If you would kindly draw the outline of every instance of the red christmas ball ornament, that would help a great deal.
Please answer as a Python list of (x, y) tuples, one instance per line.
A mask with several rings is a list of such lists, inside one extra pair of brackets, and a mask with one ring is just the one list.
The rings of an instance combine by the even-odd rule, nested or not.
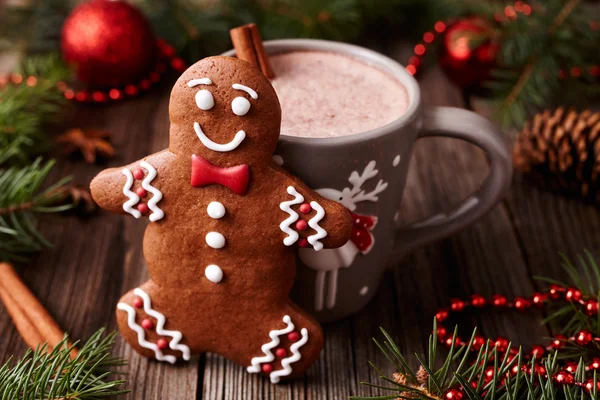
[(446, 328), (442, 326), (439, 326), (437, 329), (436, 333), (438, 338), (441, 340), (442, 340), (446, 337), (448, 333)]
[(516, 297), (514, 301), (515, 308), (520, 311), (526, 310), (527, 309), (531, 307), (531, 301), (525, 298), (521, 297)]
[(451, 300), (451, 310), (455, 312), (459, 312), (464, 310), (465, 306), (465, 302), (460, 299), (456, 298), (452, 299)]
[(442, 309), (438, 311), (435, 316), (438, 322), (442, 322), (446, 320), (448, 318), (449, 314), (448, 310), (444, 309)]
[(588, 365), (589, 369), (592, 370), (596, 370), (600, 369), (600, 358), (593, 358)]
[(504, 353), (508, 348), (509, 344), (509, 340), (506, 338), (500, 336), (496, 338), (493, 344), (496, 346), (499, 352)]
[[(583, 386), (588, 393), (592, 393), (594, 389), (594, 380), (592, 377), (585, 382)], [(600, 381), (597, 381), (596, 384), (597, 391), (600, 391)]]
[(568, 361), (564, 363), (564, 369), (569, 372), (571, 373), (575, 373), (577, 371), (578, 367), (579, 364), (577, 362), (573, 361)]
[(507, 306), (507, 301), (506, 297), (501, 295), (496, 294), (492, 296), (492, 300), (491, 300), (494, 307), (502, 308)]
[(545, 349), (543, 346), (539, 345), (535, 345), (531, 348), (530, 353), (532, 357), (535, 356), (538, 360), (543, 357), (545, 353)]
[(549, 294), (552, 299), (557, 299), (560, 297), (561, 293), (565, 291), (566, 290), (562, 287), (558, 285), (554, 284), (551, 284), (549, 290)]
[(473, 341), (471, 347), (474, 351), (479, 351), (485, 344), (485, 340), (483, 337), (479, 336), (475, 336), (473, 339)]
[(61, 49), (64, 60), (74, 66), (78, 79), (91, 87), (118, 87), (136, 82), (154, 66), (156, 51), (155, 37), (148, 21), (137, 8), (122, 0), (93, 0), (77, 6), (67, 18), (62, 28)]
[(439, 63), (442, 69), (451, 81), (463, 88), (476, 87), (489, 77), (491, 69), (497, 65), (496, 60), (500, 45), (494, 39), (495, 35), (492, 23), (480, 17), (471, 17), (456, 21), (448, 26), (442, 36), (439, 58)]
[(532, 297), (532, 301), (535, 306), (537, 307), (541, 307), (547, 299), (548, 295), (541, 293), (534, 293)]
[(565, 346), (565, 341), (568, 339), (563, 335), (558, 334), (554, 336), (554, 338), (551, 343), (550, 346), (555, 349), (559, 349)]

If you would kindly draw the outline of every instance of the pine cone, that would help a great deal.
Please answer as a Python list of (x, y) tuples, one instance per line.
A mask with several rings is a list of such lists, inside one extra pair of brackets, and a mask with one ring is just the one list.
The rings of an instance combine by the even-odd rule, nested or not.
[(588, 110), (579, 113), (573, 110), (566, 111), (561, 107), (553, 111), (549, 110), (536, 114), (531, 122), (527, 122), (524, 128), (516, 139), (514, 150), (514, 166), (539, 183), (561, 193), (581, 197), (586, 200), (600, 204), (600, 184), (598, 180), (600, 173), (600, 119), (600, 113), (594, 113)]

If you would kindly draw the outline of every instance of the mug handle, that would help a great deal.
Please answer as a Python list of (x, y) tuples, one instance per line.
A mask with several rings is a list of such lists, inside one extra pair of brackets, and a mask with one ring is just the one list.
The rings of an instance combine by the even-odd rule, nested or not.
[(396, 238), (396, 246), (402, 246), (400, 252), (402, 256), (412, 251), (416, 247), (437, 240), (455, 233), (473, 223), (483, 216), (505, 196), (510, 186), (512, 178), (512, 158), (503, 134), (487, 119), (473, 112), (463, 109), (448, 107), (432, 107), (424, 111), (423, 126), (417, 138), (437, 136), (454, 138), (466, 141), (479, 147), (486, 152), (491, 165), (489, 175), (478, 190), (470, 195), (458, 206), (448, 213), (438, 213), (405, 227), (399, 228)]

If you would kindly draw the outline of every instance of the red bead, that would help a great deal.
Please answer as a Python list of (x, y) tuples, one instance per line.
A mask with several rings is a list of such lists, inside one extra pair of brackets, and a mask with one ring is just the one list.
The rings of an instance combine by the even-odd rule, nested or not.
[(133, 173), (134, 178), (140, 180), (144, 177), (144, 173), (142, 169), (138, 168), (136, 168)]
[(471, 304), (473, 307), (480, 308), (484, 307), (486, 302), (484, 297), (480, 295), (476, 294), (475, 294), (471, 296)]
[(533, 358), (534, 355), (537, 360), (541, 359), (544, 355), (545, 353), (545, 349), (543, 346), (539, 345), (535, 345), (531, 348), (530, 353), (530, 354)]
[(565, 370), (561, 371), (560, 371), (553, 376), (553, 379), (557, 384), (562, 385), (571, 385), (573, 384), (575, 380), (573, 374)]
[(168, 348), (168, 344), (170, 344), (164, 339), (162, 338), (158, 340), (157, 343), (158, 348), (162, 350)]
[(581, 299), (582, 293), (578, 289), (574, 288), (568, 288), (565, 294), (565, 299), (568, 301), (578, 301)]
[(262, 367), (262, 371), (266, 373), (271, 373), (273, 370), (273, 366), (270, 364), (263, 364)]
[(578, 345), (583, 346), (587, 345), (588, 344), (592, 341), (593, 337), (592, 333), (588, 331), (584, 330), (581, 330), (575, 337), (575, 341)]
[(149, 210), (148, 205), (145, 203), (141, 203), (137, 205), (138, 212), (139, 211), (143, 214), (147, 213)]
[(471, 348), (474, 351), (479, 351), (485, 344), (485, 340), (483, 337), (479, 336), (475, 336), (472, 343)]
[(532, 297), (532, 301), (535, 306), (537, 307), (541, 307), (546, 300), (548, 296), (548, 295), (541, 293), (534, 293)]
[(305, 214), (310, 212), (312, 209), (312, 208), (309, 203), (304, 203), (300, 205), (299, 210), (300, 212), (305, 213)]
[(304, 220), (298, 220), (296, 224), (296, 229), (300, 231), (303, 231), (307, 229), (308, 227), (308, 225), (306, 221)]
[(442, 322), (446, 320), (448, 318), (449, 314), (447, 309), (442, 309), (437, 312), (435, 318), (438, 320), (436, 321)]
[(133, 304), (135, 308), (139, 308), (138, 309), (143, 307), (143, 300), (140, 298), (136, 298), (133, 300)]
[(522, 297), (516, 297), (514, 301), (515, 308), (520, 311), (522, 311), (529, 308), (531, 305), (531, 301)]
[(302, 248), (305, 248), (309, 246), (309, 243), (307, 239), (305, 238), (300, 238), (298, 242), (298, 246)]
[(550, 345), (551, 347), (555, 349), (559, 349), (565, 346), (565, 341), (567, 338), (563, 335), (558, 334), (556, 335), (555, 335)]
[[(447, 337), (444, 341), (445, 345), (449, 348), (452, 346), (453, 342), (453, 337)], [(460, 337), (457, 336), (454, 342), (454, 346), (456, 347), (460, 346), (462, 342), (461, 341)]]
[(600, 358), (593, 358), (588, 365), (590, 370), (596, 370), (600, 369)]
[(142, 187), (139, 187), (136, 191), (136, 192), (138, 196), (143, 198), (144, 197), (147, 195), (147, 191)]
[(573, 361), (568, 361), (564, 363), (564, 369), (569, 372), (571, 373), (575, 373), (577, 371), (578, 367), (579, 364), (577, 362)]
[(454, 388), (445, 392), (444, 397), (444, 399), (451, 400), (461, 400), (463, 397), (463, 392), (458, 389)]
[[(585, 390), (589, 393), (592, 393), (594, 390), (594, 380), (592, 377), (585, 382), (583, 386)], [(596, 390), (599, 391), (600, 391), (600, 381), (597, 380), (596, 383)]]
[(448, 333), (446, 328), (443, 326), (439, 326), (436, 333), (439, 340), (441, 340), (445, 339)]
[(110, 89), (109, 93), (109, 97), (114, 100), (117, 100), (123, 97), (123, 95), (121, 91), (113, 88), (114, 89)]
[(287, 353), (285, 349), (283, 348), (277, 348), (275, 352), (276, 356), (281, 358), (285, 357)]
[(499, 295), (497, 294), (492, 296), (492, 302), (493, 306), (500, 308), (503, 308), (507, 306), (507, 300), (505, 296)]
[(539, 364), (537, 364), (534, 366), (534, 370), (535, 374), (540, 375), (545, 375), (546, 373), (546, 369), (543, 365)]
[(488, 366), (484, 371), (484, 380), (487, 382), (491, 381), (493, 379), (495, 372), (495, 368), (492, 366)]
[(288, 336), (287, 335), (289, 341), (294, 342), (298, 341), (299, 339), (299, 335), (296, 331), (289, 333)]
[(553, 284), (551, 286), (550, 284), (549, 294), (552, 299), (558, 299), (560, 296), (562, 292), (564, 292), (565, 289), (559, 285)]
[(584, 307), (587, 315), (592, 316), (593, 316), (598, 314), (598, 302), (595, 300), (589, 300), (584, 303)]
[(459, 299), (455, 298), (453, 299), (451, 299), (451, 305), (450, 307), (452, 311), (457, 312), (463, 311), (465, 307), (465, 302)]
[(496, 338), (493, 344), (497, 347), (498, 351), (502, 352), (503, 354), (508, 349), (509, 343), (508, 339), (500, 336)]
[(138, 92), (138, 90), (136, 86), (130, 84), (125, 86), (125, 93), (128, 95), (132, 96), (137, 94)]
[(152, 321), (149, 319), (147, 318), (143, 320), (141, 324), (142, 327), (147, 330), (153, 329), (154, 326)]

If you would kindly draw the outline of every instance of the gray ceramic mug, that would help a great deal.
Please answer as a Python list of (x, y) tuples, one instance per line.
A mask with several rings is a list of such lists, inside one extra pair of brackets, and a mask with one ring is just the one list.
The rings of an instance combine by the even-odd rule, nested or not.
[[(475, 113), (461, 109), (445, 107), (422, 107), (418, 83), (399, 63), (374, 51), (344, 43), (316, 40), (290, 39), (264, 42), (267, 53), (272, 54), (302, 50), (324, 51), (342, 54), (358, 59), (395, 77), (406, 87), (409, 97), (409, 105), (405, 113), (389, 124), (377, 129), (352, 135), (330, 138), (310, 138), (281, 136), (275, 159), (325, 197), (341, 202), (354, 213), (355, 228), (352, 239), (340, 249), (327, 249), (316, 252), (311, 249), (300, 249), (297, 275), (292, 297), (301, 307), (310, 312), (322, 323), (342, 318), (358, 311), (368, 303), (378, 288), (391, 252), (405, 254), (417, 246), (453, 234), (478, 220), (501, 200), (510, 186), (512, 171), (510, 152), (502, 135), (489, 121)], [(393, 219), (399, 209), (413, 147), (417, 139), (432, 136), (452, 137), (472, 143), (485, 151), (491, 164), (489, 175), (480, 188), (454, 210), (437, 214), (409, 226), (399, 227)], [(234, 50), (224, 55), (235, 55)]]

